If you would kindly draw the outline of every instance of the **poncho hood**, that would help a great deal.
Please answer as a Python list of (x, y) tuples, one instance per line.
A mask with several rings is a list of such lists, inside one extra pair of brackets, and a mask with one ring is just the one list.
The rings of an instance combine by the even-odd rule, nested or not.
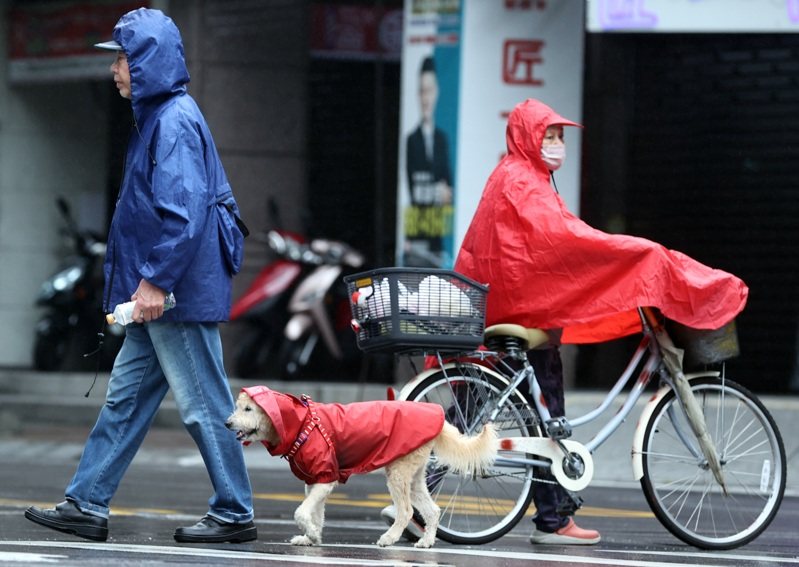
[(732, 320), (745, 306), (748, 290), (744, 282), (729, 273), (706, 266), (681, 253), (644, 238), (608, 234), (591, 227), (568, 211), (563, 201), (550, 185), (549, 173), (539, 155), (542, 134), (550, 124), (576, 124), (562, 118), (541, 102), (531, 99), (519, 104), (510, 115), (507, 130), (508, 151), (489, 178), (455, 264), (455, 270), (481, 283), (489, 284), (486, 324), (511, 323), (546, 329), (563, 328), (563, 342), (577, 343), (606, 341), (640, 331), (642, 325), (635, 309), (642, 306), (658, 307), (667, 318), (696, 329), (717, 329)]
[(113, 37), (120, 45), (126, 54), (130, 71), (132, 105), (137, 121), (141, 121), (149, 106), (156, 106), (162, 101), (172, 96), (186, 92), (186, 86), (190, 79), (185, 60), (184, 50), (180, 33), (173, 20), (158, 10), (143, 8), (129, 12), (120, 18), (113, 31)]
[(541, 156), (541, 149), (545, 133), (548, 127), (556, 125), (582, 127), (581, 125), (563, 117), (547, 106), (531, 98), (515, 107), (509, 116), (508, 124), (506, 128), (506, 139), (508, 154), (530, 163), (536, 171), (545, 178), (549, 178), (549, 171)]

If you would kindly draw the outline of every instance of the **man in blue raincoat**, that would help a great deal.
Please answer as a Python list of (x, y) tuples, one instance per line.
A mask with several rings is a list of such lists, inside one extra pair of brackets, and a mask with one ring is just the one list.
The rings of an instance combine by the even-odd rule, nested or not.
[[(206, 516), (194, 526), (176, 529), (176, 541), (200, 543), (252, 541), (258, 536), (253, 521), (252, 493), (240, 446), (223, 425), (235, 406), (224, 370), (218, 322), (227, 320), (230, 308), (232, 276), (239, 271), (244, 236), (238, 222), (238, 210), (206, 121), (186, 89), (189, 80), (180, 33), (174, 22), (160, 11), (142, 8), (125, 14), (113, 29), (113, 41), (96, 45), (117, 53), (111, 68), (120, 95), (132, 102), (134, 125), (128, 145), (124, 175), (109, 234), (105, 270), (104, 308), (109, 313), (116, 304), (135, 300), (133, 319), (113, 368), (104, 405), (85, 446), (77, 471), (65, 492), (65, 501), (51, 509), (29, 508), (25, 517), (47, 527), (96, 541), (107, 540), (109, 504), (123, 476), (141, 444), (167, 391), (171, 388), (182, 419), (201, 452), (214, 489)], [(178, 305), (164, 312), (166, 294), (173, 293)]]

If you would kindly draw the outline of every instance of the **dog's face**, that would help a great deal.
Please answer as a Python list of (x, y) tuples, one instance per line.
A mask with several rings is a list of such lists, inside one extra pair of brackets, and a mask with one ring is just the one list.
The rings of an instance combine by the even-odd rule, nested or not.
[(249, 443), (255, 441), (266, 441), (273, 445), (279, 444), (279, 438), (276, 433), (269, 417), (257, 403), (245, 392), (241, 392), (237, 398), (235, 410), (225, 422), (225, 426), (230, 430), (236, 433), (237, 440), (243, 443)]

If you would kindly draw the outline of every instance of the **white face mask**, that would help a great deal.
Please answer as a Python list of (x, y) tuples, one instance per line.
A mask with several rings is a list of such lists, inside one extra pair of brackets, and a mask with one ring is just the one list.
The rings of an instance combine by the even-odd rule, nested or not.
[(555, 171), (561, 167), (566, 155), (565, 145), (561, 144), (556, 144), (554, 145), (542, 146), (541, 151), (541, 156), (544, 162), (551, 171)]

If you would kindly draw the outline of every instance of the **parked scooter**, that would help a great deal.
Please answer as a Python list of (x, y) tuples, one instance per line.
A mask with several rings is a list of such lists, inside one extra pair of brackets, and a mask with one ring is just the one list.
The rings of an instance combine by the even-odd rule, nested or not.
[(315, 239), (309, 246), (310, 251), (318, 255), (318, 266), (305, 277), (294, 292), (288, 305), (288, 312), (292, 315), (285, 327), (283, 344), (279, 353), (283, 379), (306, 378), (310, 377), (334, 380), (353, 381), (373, 380), (391, 382), (391, 365), (393, 361), (384, 356), (364, 355), (358, 348), (350, 326), (351, 316), (347, 289), (341, 277), (346, 273), (353, 273), (364, 266), (364, 258), (362, 254), (343, 242), (320, 239)]
[[(65, 261), (60, 270), (47, 279), (42, 285), (35, 304), (47, 310), (36, 324), (33, 354), (34, 369), (50, 371), (81, 368), (82, 354), (95, 350), (98, 344), (97, 335), (103, 328), (102, 297), (103, 282), (102, 267), (106, 246), (101, 237), (92, 231), (79, 229), (72, 215), (69, 205), (63, 197), (57, 197), (56, 204), (65, 222), (64, 233), (69, 240), (73, 252)], [(102, 349), (96, 355), (101, 357), (100, 366), (104, 369), (110, 368), (124, 337), (124, 328), (119, 325), (112, 325), (105, 329)], [(84, 364), (94, 366), (93, 360)]]
[(246, 378), (262, 375), (268, 363), (276, 361), (282, 340), (284, 327), (289, 317), (287, 307), (292, 293), (302, 278), (315, 264), (316, 255), (309, 253), (303, 237), (285, 230), (271, 230), (264, 234), (253, 235), (254, 239), (264, 241), (274, 254), (274, 259), (264, 266), (248, 288), (231, 306), (230, 321), (240, 321), (247, 325), (247, 330), (241, 333), (234, 356), (234, 370), (237, 377)]

